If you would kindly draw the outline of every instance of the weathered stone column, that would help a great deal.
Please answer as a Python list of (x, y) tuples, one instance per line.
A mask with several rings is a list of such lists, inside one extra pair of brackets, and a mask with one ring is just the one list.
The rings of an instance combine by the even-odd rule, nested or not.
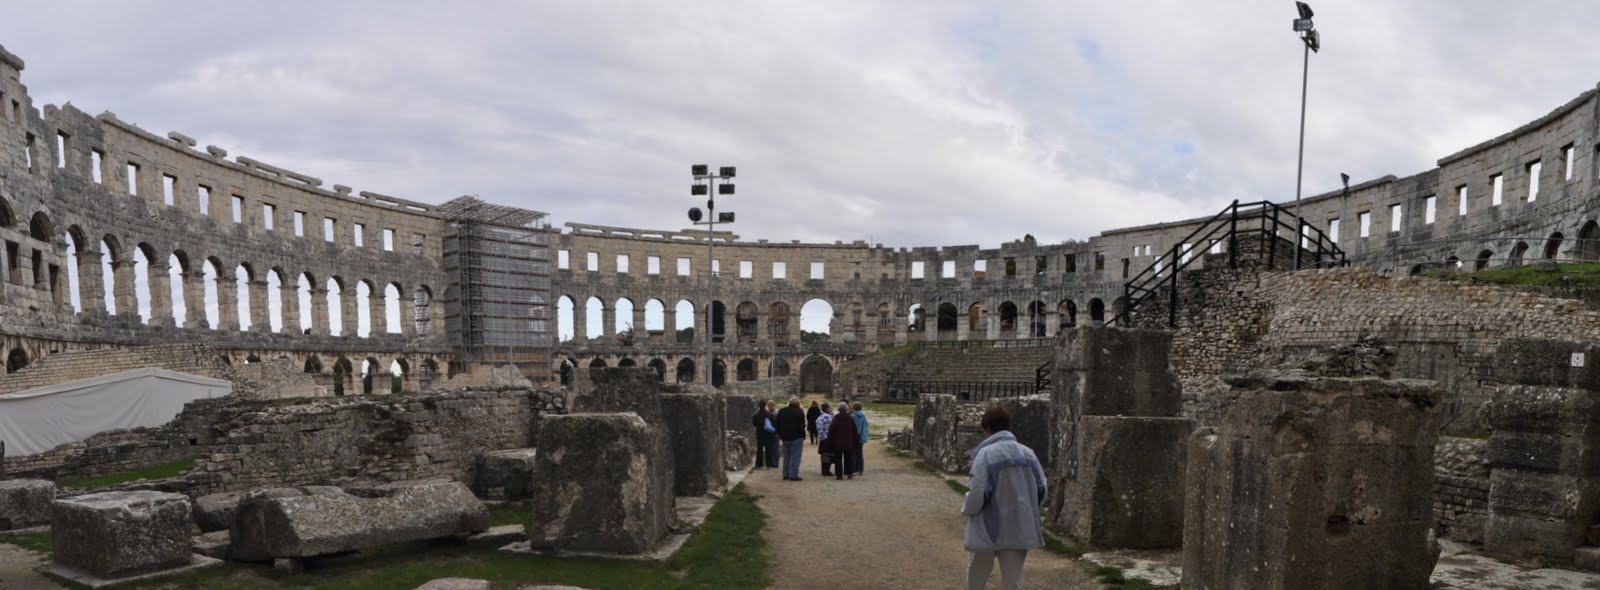
[(614, 342), (614, 337), (620, 330), (616, 318), (616, 312), (615, 303), (609, 305), (603, 305), (601, 310), (603, 335), (609, 341)]
[(1058, 334), (1059, 328), (1059, 311), (1047, 311), (1045, 315), (1045, 337), (1052, 338)]
[[(414, 299), (408, 297), (402, 292), (399, 299), (399, 320), (398, 333), (408, 337), (414, 337), (416, 333), (416, 323)], [(556, 320), (554, 316), (554, 306), (547, 308), (550, 315), (549, 320), (553, 326)]]
[(958, 316), (956, 334), (956, 340), (961, 341), (969, 340), (971, 336), (970, 315), (958, 309)]
[(770, 313), (769, 309), (758, 309), (756, 320), (757, 344), (766, 343), (771, 340), (769, 332), (770, 328)]
[[(116, 311), (118, 315), (137, 315), (137, 301), (133, 277), (133, 262), (129, 259), (112, 260), (112, 272), (115, 283), (113, 293), (116, 304)], [(24, 268), (28, 268), (29, 262), (25, 258), (22, 264)]]
[[(694, 343), (703, 347), (710, 337), (710, 331), (707, 322), (708, 317), (707, 313), (710, 303), (708, 303), (703, 306), (696, 309), (694, 316)], [(703, 359), (697, 359), (697, 365), (703, 364)], [(710, 370), (710, 367), (705, 367), (705, 370)]]
[(1265, 372), (1228, 381), (1237, 396), (1216, 428), (1198, 430), (1189, 441), (1184, 522), (1182, 587), (1187, 590), (1260, 589), (1426, 589), (1440, 549), (1429, 540), (1433, 521), (1433, 454), (1439, 431), (1438, 409), (1443, 393), (1433, 381), (1340, 378)]
[(237, 281), (232, 275), (224, 277), (220, 273), (216, 278), (216, 290), (219, 314), (218, 323), (214, 328), (225, 331), (236, 331), (240, 330), (238, 302), (238, 290)]
[[(92, 313), (97, 312), (104, 313), (106, 309), (102, 263), (102, 253), (96, 248), (89, 248), (79, 243), (79, 250), (77, 256), (80, 304), (83, 311)], [(0, 264), (4, 263), (3, 256), (0, 256)]]
[(588, 328), (588, 307), (586, 303), (580, 304), (575, 303), (573, 307), (574, 327), (574, 339), (581, 343), (596, 335), (591, 334)]
[(635, 342), (641, 345), (648, 340), (648, 332), (646, 320), (646, 314), (644, 305), (635, 305), (632, 316), (632, 325)]
[(297, 280), (293, 283), (280, 282), (279, 288), (283, 322), (283, 332), (291, 334), (302, 334), (300, 319), (302, 313)]
[(350, 337), (358, 337), (358, 315), (356, 291), (359, 287), (349, 288), (348, 294), (344, 288), (339, 294), (339, 301), (341, 309), (341, 336)]
[(1000, 326), (1000, 317), (998, 314), (998, 307), (986, 306), (983, 312), (983, 316), (986, 330), (986, 339), (991, 340), (999, 340), (1001, 335)]
[(184, 328), (197, 329), (203, 327), (206, 316), (206, 309), (204, 295), (204, 280), (203, 273), (196, 271), (185, 271), (180, 274), (180, 279), (183, 283), (183, 293), (185, 308)]
[(328, 292), (325, 287), (313, 284), (310, 288), (310, 296), (311, 310), (310, 314), (312, 334), (325, 336), (330, 334), (330, 324), (328, 298)]
[(155, 327), (164, 327), (173, 326), (174, 322), (171, 295), (171, 282), (169, 266), (165, 261), (150, 261), (147, 268), (149, 283), (151, 314), (149, 325)]
[(247, 284), (249, 291), (248, 297), (250, 308), (251, 331), (269, 333), (273, 331), (270, 321), (270, 311), (268, 303), (268, 282), (263, 278), (259, 276), (249, 280)]

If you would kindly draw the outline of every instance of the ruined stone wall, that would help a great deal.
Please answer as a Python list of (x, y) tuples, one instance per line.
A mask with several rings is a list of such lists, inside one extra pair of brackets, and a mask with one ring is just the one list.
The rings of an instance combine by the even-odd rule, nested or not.
[(213, 424), (225, 423), (236, 414), (254, 410), (256, 404), (241, 404), (237, 398), (223, 397), (196, 400), (188, 403), (173, 421), (159, 427), (115, 430), (97, 434), (83, 441), (66, 444), (44, 452), (25, 456), (5, 456), (3, 471), (17, 477), (43, 478), (62, 481), (131, 471), (197, 457), (204, 453), (216, 436)]
[(1490, 485), (1490, 471), (1486, 456), (1487, 440), (1455, 437), (1441, 437), (1434, 453), (1434, 520), (1441, 537), (1471, 543), (1483, 543), (1484, 528), (1488, 512), (1488, 500)]

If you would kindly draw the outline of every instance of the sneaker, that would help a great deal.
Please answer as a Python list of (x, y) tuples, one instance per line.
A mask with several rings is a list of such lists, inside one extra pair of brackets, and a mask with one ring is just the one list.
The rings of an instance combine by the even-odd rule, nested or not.
[(803, 478), (801, 477), (795, 477), (790, 479), (792, 479), (792, 481), (803, 481)]

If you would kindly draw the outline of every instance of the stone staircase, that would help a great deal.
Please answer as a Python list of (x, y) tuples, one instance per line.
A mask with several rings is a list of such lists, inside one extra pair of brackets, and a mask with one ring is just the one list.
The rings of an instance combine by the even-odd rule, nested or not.
[(0, 394), (12, 393), (76, 380), (96, 377), (141, 368), (160, 368), (183, 373), (218, 378), (228, 378), (228, 367), (213, 350), (201, 345), (183, 344), (58, 353), (46, 356), (17, 372), (0, 376)]

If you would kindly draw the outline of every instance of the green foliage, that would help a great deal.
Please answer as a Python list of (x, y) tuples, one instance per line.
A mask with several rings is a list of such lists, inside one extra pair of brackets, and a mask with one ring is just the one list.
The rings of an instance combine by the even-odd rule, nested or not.
[(1156, 586), (1148, 581), (1141, 578), (1127, 578), (1121, 569), (1113, 566), (1104, 565), (1096, 568), (1093, 573), (1096, 578), (1109, 589), (1120, 590), (1155, 590)]
[(947, 479), (945, 481), (950, 488), (958, 493), (964, 494), (970, 491), (969, 487), (953, 479)]
[(178, 476), (191, 467), (196, 459), (191, 458), (169, 463), (153, 466), (138, 470), (61, 482), (60, 486), (66, 488), (84, 489), (107, 486), (144, 479), (161, 479)]
[(1064, 540), (1047, 532), (1044, 534), (1045, 540), (1045, 546), (1046, 550), (1059, 554), (1078, 558), (1093, 551), (1092, 547), (1086, 544), (1080, 543), (1069, 544)]
[(52, 542), (50, 533), (46, 531), (37, 533), (0, 533), (0, 544), (9, 544), (48, 555), (52, 552)]
[[(1489, 269), (1473, 272), (1459, 272), (1447, 270), (1432, 270), (1427, 272), (1426, 276), (1443, 280), (1466, 281), (1503, 285), (1591, 288), (1600, 287), (1600, 263), (1558, 264), (1558, 271), (1552, 272), (1537, 271), (1527, 264), (1513, 267)], [(1464, 261), (1469, 265), (1473, 261)]]
[(531, 520), (531, 514), (528, 507), (524, 504), (519, 502), (507, 502), (493, 507), (489, 511), (489, 522), (491, 526), (514, 525), (528, 525)]
[(872, 402), (874, 403), (863, 403), (863, 409), (867, 412), (869, 417), (878, 414), (895, 416), (910, 419), (914, 418), (916, 404)]
[(676, 332), (676, 341), (680, 343), (690, 343), (694, 341), (695, 329), (692, 327), (678, 329)]
[(802, 330), (800, 339), (801, 343), (811, 344), (826, 343), (830, 341), (830, 334), (823, 332), (812, 332)]

